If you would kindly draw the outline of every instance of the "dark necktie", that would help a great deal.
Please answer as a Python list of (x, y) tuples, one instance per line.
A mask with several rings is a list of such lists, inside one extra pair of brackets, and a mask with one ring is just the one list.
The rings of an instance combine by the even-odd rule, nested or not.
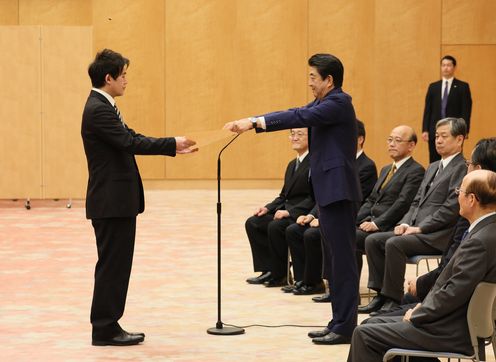
[(469, 233), (468, 229), (466, 230), (465, 231), (462, 236), (461, 241), (464, 241), (467, 237)]
[(446, 81), (443, 93), (441, 105), (441, 119), (446, 118), (446, 110), (448, 99), (448, 81)]
[(116, 104), (114, 104), (114, 107), (116, 112), (123, 127), (125, 128), (125, 124), (123, 120), (120, 112)]
[(298, 157), (296, 160), (294, 171), (295, 172), (297, 171), (301, 163)]

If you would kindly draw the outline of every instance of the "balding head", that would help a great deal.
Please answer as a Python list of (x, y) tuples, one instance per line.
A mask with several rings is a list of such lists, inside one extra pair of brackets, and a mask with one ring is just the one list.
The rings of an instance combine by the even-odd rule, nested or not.
[(471, 222), (484, 215), (491, 212), (496, 211), (496, 173), (489, 170), (474, 170), (466, 175), (463, 179), (458, 198), (460, 206), (460, 214), (466, 218)]
[(396, 127), (392, 130), (388, 139), (388, 151), (391, 158), (396, 162), (400, 161), (405, 158), (411, 155), (415, 147), (417, 141), (417, 137), (412, 127), (405, 125), (401, 125)]

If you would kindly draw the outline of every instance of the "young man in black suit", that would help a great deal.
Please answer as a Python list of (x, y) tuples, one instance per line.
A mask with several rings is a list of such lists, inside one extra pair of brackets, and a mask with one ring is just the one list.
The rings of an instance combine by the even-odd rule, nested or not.
[(81, 133), (88, 165), (89, 176), (86, 200), (86, 217), (91, 220), (95, 232), (98, 255), (98, 260), (95, 270), (95, 282), (91, 312), (92, 334), (92, 344), (100, 346), (107, 345), (121, 346), (138, 344), (144, 341), (144, 333), (129, 333), (122, 329), (118, 321), (123, 315), (132, 263), (136, 225), (136, 216), (144, 211), (144, 201), (143, 186), (134, 155), (163, 155), (174, 156), (178, 153), (190, 153), (197, 150), (190, 148), (196, 143), (184, 137), (166, 138), (151, 138), (136, 133), (126, 125), (115, 103), (115, 97), (124, 95), (127, 84), (126, 76), (129, 60), (108, 48), (97, 54), (88, 71), (93, 86), (83, 112)]
[(436, 123), (441, 119), (448, 117), (464, 118), (467, 128), (467, 135), (470, 129), (470, 121), (472, 105), (472, 99), (469, 84), (458, 79), (454, 78), (457, 63), (455, 58), (449, 55), (445, 55), (441, 60), (441, 70), (442, 80), (430, 84), (426, 95), (422, 131), (422, 139), (428, 143), (429, 147), (430, 163), (438, 160), (442, 157), (437, 153), (435, 145), (435, 131)]

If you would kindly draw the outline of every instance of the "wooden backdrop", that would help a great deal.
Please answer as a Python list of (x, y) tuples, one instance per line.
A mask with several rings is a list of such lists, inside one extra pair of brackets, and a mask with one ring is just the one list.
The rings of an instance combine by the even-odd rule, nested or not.
[[(429, 83), (439, 79), (439, 61), (443, 54), (451, 54), (458, 59), (457, 77), (470, 83), (473, 98), (472, 131), (466, 145), (466, 156), (479, 138), (496, 135), (491, 117), (496, 113), (496, 18), (496, 1), (486, 0), (92, 0), (0, 0), (0, 26), (1, 51), (0, 56), (0, 73), (3, 85), (0, 91), (0, 124), (12, 137), (4, 138), (0, 144), (0, 165), (2, 172), (0, 197), (21, 197), (27, 194), (43, 197), (83, 196), (86, 173), (80, 137), (59, 132), (65, 127), (60, 114), (46, 119), (43, 129), (29, 120), (36, 118), (36, 109), (28, 105), (45, 102), (48, 107), (56, 105), (58, 86), (65, 87), (67, 107), (77, 111), (78, 123), (83, 101), (80, 95), (72, 95), (67, 85), (74, 84), (86, 94), (90, 86), (85, 70), (96, 51), (106, 47), (119, 51), (131, 59), (126, 96), (117, 100), (127, 123), (141, 133), (157, 136), (172, 136), (219, 129), (225, 122), (243, 117), (304, 104), (312, 99), (307, 86), (307, 58), (317, 52), (330, 52), (340, 57), (345, 66), (344, 89), (352, 95), (358, 118), (365, 122), (367, 130), (366, 151), (380, 167), (389, 162), (385, 142), (391, 128), (399, 124), (411, 124), (419, 134), (425, 93)], [(242, 135), (224, 156), (223, 178), (236, 180), (280, 179), (289, 158), (293, 157), (286, 132), (258, 135)], [(202, 149), (198, 154), (173, 158), (138, 157), (143, 178), (151, 180), (201, 180), (214, 178), (216, 154), (222, 145), (220, 141)], [(51, 40), (49, 47), (56, 55), (40, 63), (40, 59), (23, 53), (22, 42), (29, 42), (31, 50), (41, 46), (25, 33), (44, 30)], [(420, 141), (414, 156), (425, 165), (427, 161), (427, 146)], [(63, 70), (44, 86), (40, 82), (41, 74), (49, 70)], [(70, 49), (70, 59), (62, 60), (57, 56), (64, 49)], [(89, 39), (81, 40), (81, 27), (90, 29)], [(65, 188), (71, 181), (80, 179), (71, 189)], [(54, 156), (67, 153), (66, 160)], [(62, 28), (75, 31), (63, 33)], [(25, 179), (36, 180), (28, 184)]]

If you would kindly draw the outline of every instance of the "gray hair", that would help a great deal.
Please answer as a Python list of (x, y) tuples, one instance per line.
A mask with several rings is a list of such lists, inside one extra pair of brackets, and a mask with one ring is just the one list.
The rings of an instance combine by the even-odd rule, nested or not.
[(467, 132), (467, 128), (465, 120), (462, 118), (447, 117), (438, 121), (436, 124), (436, 129), (440, 127), (445, 125), (449, 125), (450, 127), (450, 132), (453, 137), (455, 137), (459, 135), (461, 135), (465, 138), (466, 138)]

